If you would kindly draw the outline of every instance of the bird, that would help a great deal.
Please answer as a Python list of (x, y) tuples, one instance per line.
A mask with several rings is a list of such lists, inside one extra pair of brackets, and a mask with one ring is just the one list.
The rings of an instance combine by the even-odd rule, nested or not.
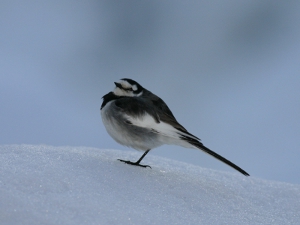
[(151, 166), (140, 164), (144, 157), (148, 154), (150, 150), (165, 144), (172, 145), (178, 145), (187, 148), (192, 148), (201, 150), (233, 168), (246, 176), (250, 176), (248, 173), (230, 161), (203, 145), (200, 139), (186, 130), (176, 119), (166, 103), (159, 97), (148, 90), (132, 79), (126, 78), (121, 78), (118, 82), (114, 82), (116, 87), (113, 90), (102, 97), (103, 101), (100, 108), (102, 121), (109, 135), (117, 142), (122, 145), (144, 152), (142, 156), (135, 162), (119, 159), (118, 160), (127, 164), (146, 168)]

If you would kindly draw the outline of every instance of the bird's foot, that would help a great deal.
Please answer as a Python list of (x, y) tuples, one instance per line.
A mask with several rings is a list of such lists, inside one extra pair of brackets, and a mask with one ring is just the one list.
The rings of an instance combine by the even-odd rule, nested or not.
[(120, 159), (118, 159), (118, 160), (127, 164), (134, 165), (134, 166), (138, 166), (146, 168), (148, 167), (152, 169), (151, 166), (147, 165), (143, 165), (138, 163), (139, 162), (133, 162)]

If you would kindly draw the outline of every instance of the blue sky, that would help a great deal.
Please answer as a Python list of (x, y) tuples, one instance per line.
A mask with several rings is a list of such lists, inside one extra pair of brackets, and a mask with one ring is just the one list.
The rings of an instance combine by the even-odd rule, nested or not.
[[(300, 80), (299, 76), (300, 36), (300, 3), (293, 1), (226, 1), (201, 2), (187, 1), (151, 1), (147, 2), (133, 1), (65, 1), (46, 2), (26, 1), (2, 1), (0, 11), (0, 77), (0, 99), (1, 109), (0, 144), (44, 144), (58, 146), (63, 145), (121, 149), (128, 150), (113, 141), (106, 132), (101, 120), (99, 108), (102, 102), (101, 97), (114, 87), (113, 82), (124, 77), (131, 78), (159, 96), (168, 104), (178, 121), (192, 133), (202, 139), (205, 145), (240, 166), (252, 175), (267, 179), (296, 183), (300, 183), (299, 145), (300, 135)], [(198, 151), (174, 146), (163, 146), (150, 153), (210, 168), (231, 171), (230, 168)]]

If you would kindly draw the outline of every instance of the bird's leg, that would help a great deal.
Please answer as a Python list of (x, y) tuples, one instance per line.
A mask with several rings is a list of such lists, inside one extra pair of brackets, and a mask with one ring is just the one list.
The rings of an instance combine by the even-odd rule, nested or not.
[(147, 154), (150, 150), (150, 149), (146, 151), (145, 152), (140, 158), (137, 162), (125, 161), (127, 160), (118, 159), (118, 160), (127, 164), (138, 166), (146, 168), (147, 167), (151, 168), (151, 166), (147, 165), (141, 165), (140, 163), (142, 160)]

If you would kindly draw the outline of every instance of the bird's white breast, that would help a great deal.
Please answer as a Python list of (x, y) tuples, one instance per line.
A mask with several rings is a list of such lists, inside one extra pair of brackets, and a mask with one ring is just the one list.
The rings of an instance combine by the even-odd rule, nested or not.
[(110, 111), (112, 110), (111, 105), (114, 101), (110, 101), (112, 102), (109, 102), (102, 108), (101, 113), (102, 120), (105, 127), (110, 136), (116, 141), (121, 144), (126, 145), (126, 139), (122, 138), (122, 132), (121, 128), (118, 124), (118, 120), (117, 122), (114, 116), (113, 118), (113, 113)]
[(155, 133), (150, 132), (149, 129), (136, 127), (126, 123), (126, 115), (119, 111), (118, 107), (114, 107), (114, 101), (111, 101), (104, 106), (101, 111), (101, 115), (103, 123), (107, 131), (112, 138), (119, 143), (123, 145), (131, 147), (137, 150), (142, 150), (144, 151), (160, 146), (161, 144), (157, 138)]

